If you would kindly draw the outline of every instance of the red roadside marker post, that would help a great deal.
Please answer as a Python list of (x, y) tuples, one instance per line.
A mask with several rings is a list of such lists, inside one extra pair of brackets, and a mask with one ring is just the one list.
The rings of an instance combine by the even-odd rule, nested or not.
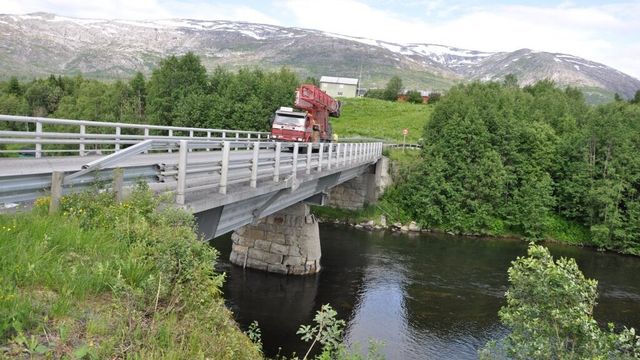
[(403, 130), (403, 152), (405, 152), (406, 138), (406, 137), (408, 134), (408, 130), (409, 129), (405, 128)]

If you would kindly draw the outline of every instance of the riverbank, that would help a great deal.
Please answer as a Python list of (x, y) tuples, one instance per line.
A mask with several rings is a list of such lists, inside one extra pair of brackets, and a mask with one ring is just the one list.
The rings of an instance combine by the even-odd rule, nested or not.
[(0, 216), (0, 353), (0, 357), (13, 358), (35, 357), (50, 358), (136, 358), (145, 359), (168, 358), (254, 359), (263, 357), (260, 350), (241, 332), (224, 303), (221, 292), (224, 276), (212, 270), (218, 252), (196, 238), (192, 216), (173, 209), (162, 209), (160, 200), (141, 186), (124, 203), (115, 203), (111, 194), (105, 192), (98, 195), (79, 194), (63, 198), (60, 212), (51, 216), (47, 212), (48, 202), (40, 200), (33, 212)]
[[(384, 209), (377, 206), (368, 206), (359, 210), (350, 210), (320, 206), (312, 206), (312, 212), (320, 222), (337, 224), (350, 226), (354, 228), (371, 231), (378, 230), (386, 230), (394, 232), (409, 234), (414, 233), (440, 233), (444, 234), (474, 237), (489, 237), (503, 239), (529, 240), (520, 233), (502, 229), (498, 232), (494, 231), (488, 231), (480, 233), (468, 232), (457, 232), (445, 230), (438, 228), (424, 228), (415, 221), (408, 221), (400, 222), (391, 220), (388, 211), (389, 204), (384, 203)], [(548, 242), (553, 242), (575, 246), (590, 247), (610, 251), (621, 254), (638, 256), (635, 254), (601, 247), (589, 239), (589, 231), (584, 227), (557, 217), (549, 216), (547, 220), (547, 231), (541, 240)]]

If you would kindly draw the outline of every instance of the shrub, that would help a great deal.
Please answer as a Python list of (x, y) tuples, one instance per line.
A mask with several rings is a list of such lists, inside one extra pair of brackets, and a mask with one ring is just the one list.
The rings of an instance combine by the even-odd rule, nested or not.
[[(507, 304), (499, 311), (500, 321), (512, 331), (504, 340), (503, 349), (509, 357), (516, 359), (557, 359), (634, 358), (640, 354), (640, 337), (635, 336), (635, 329), (626, 329), (619, 334), (614, 333), (612, 324), (609, 332), (602, 331), (592, 316), (597, 296), (597, 281), (585, 278), (573, 259), (561, 258), (556, 262), (545, 247), (532, 244), (528, 250), (528, 257), (518, 257), (508, 271), (510, 286), (506, 294)], [(494, 343), (485, 348), (481, 355), (486, 358), (495, 357), (498, 348)]]

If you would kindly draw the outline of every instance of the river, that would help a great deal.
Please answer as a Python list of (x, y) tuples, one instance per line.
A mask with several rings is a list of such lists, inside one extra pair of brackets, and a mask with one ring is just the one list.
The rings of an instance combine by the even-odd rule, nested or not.
[[(500, 325), (497, 312), (504, 303), (504, 294), (508, 286), (507, 269), (515, 258), (526, 254), (527, 242), (516, 240), (471, 238), (438, 234), (400, 234), (388, 232), (369, 232), (342, 226), (321, 224), (322, 271), (315, 276), (290, 277), (242, 269), (229, 263), (228, 259), (231, 246), (229, 235), (216, 239), (211, 243), (221, 252), (217, 269), (227, 273), (227, 280), (223, 289), (226, 301), (243, 330), (255, 319), (261, 327), (265, 353), (270, 356), (305, 352), (306, 344), (301, 342), (296, 332), (300, 324), (311, 324), (314, 314), (322, 304), (330, 303), (346, 323), (346, 340), (365, 349), (370, 338), (384, 342), (383, 353), (390, 359), (477, 359), (477, 350), (490, 340), (504, 336), (507, 330)], [(598, 279), (599, 295), (594, 317), (602, 324), (609, 322), (640, 328), (640, 258), (557, 244), (546, 244), (554, 256), (573, 257), (587, 277)]]

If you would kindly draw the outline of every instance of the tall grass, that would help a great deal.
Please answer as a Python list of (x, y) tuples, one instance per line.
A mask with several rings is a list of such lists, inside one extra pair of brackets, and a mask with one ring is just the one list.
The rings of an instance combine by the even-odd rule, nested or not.
[(196, 238), (192, 217), (185, 213), (167, 208), (160, 210), (162, 202), (142, 186), (124, 203), (116, 203), (110, 193), (74, 195), (63, 199), (60, 213), (52, 216), (47, 214), (43, 203), (31, 213), (0, 216), (0, 346), (5, 348), (4, 357), (22, 357), (25, 352), (47, 358), (179, 358), (252, 359), (261, 357), (259, 350), (240, 332), (223, 303), (220, 290), (224, 277), (212, 271), (217, 252)]
[(342, 100), (341, 118), (331, 119), (333, 130), (341, 138), (355, 136), (381, 138), (396, 142), (402, 142), (403, 137), (402, 130), (408, 128), (407, 142), (416, 143), (422, 136), (426, 124), (432, 111), (432, 105), (414, 104), (403, 102), (393, 102), (368, 98), (351, 98)]

